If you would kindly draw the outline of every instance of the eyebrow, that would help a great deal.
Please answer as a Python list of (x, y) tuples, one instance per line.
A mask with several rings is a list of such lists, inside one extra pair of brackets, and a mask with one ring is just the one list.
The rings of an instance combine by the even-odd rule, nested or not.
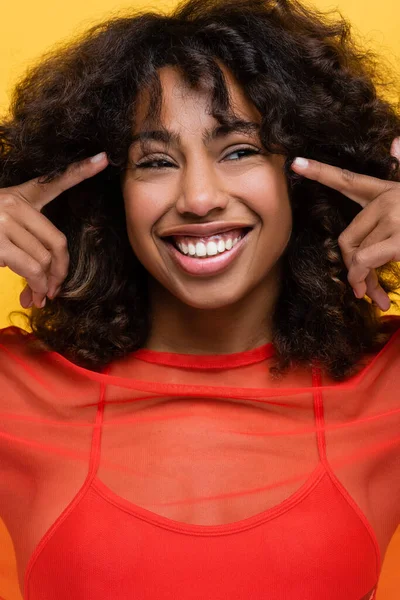
[[(202, 137), (203, 142), (206, 146), (212, 141), (223, 137), (233, 133), (251, 133), (249, 134), (259, 133), (260, 129), (260, 123), (236, 119), (230, 124), (217, 125), (213, 129), (204, 131)], [(143, 131), (133, 136), (131, 142), (133, 144), (139, 141), (150, 141), (148, 140), (158, 141), (168, 145), (172, 144), (177, 146), (181, 145), (181, 135), (165, 128), (161, 128), (160, 130), (155, 130)]]

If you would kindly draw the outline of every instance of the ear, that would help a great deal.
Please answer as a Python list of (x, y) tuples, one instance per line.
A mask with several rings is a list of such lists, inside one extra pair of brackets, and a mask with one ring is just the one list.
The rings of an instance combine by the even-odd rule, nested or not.
[(393, 141), (391, 147), (391, 152), (390, 150), (391, 156), (393, 156), (399, 160), (400, 160), (400, 137), (396, 137)]

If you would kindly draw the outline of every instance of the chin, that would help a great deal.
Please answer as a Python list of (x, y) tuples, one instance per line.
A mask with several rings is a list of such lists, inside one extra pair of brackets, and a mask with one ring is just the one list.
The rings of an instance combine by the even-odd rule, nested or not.
[(228, 307), (238, 302), (243, 298), (245, 294), (232, 294), (221, 297), (221, 294), (216, 291), (215, 293), (207, 293), (196, 295), (196, 299), (192, 296), (189, 297), (185, 295), (176, 295), (179, 301), (186, 305), (199, 310), (216, 310)]

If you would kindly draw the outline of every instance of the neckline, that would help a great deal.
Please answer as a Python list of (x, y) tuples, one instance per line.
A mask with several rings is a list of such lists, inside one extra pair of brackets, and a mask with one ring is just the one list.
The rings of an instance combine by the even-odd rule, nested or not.
[(226, 535), (250, 529), (262, 523), (276, 518), (293, 508), (316, 488), (323, 479), (331, 483), (330, 478), (326, 478), (326, 467), (322, 461), (318, 462), (303, 483), (286, 498), (274, 505), (262, 511), (239, 520), (223, 524), (209, 525), (191, 524), (169, 518), (138, 505), (117, 494), (96, 475), (91, 479), (87, 489), (94, 489), (102, 498), (115, 506), (145, 521), (179, 533), (184, 533), (202, 536)]
[(221, 354), (211, 354), (205, 355), (177, 353), (147, 349), (142, 348), (133, 353), (134, 358), (150, 363), (155, 364), (195, 369), (214, 369), (233, 368), (255, 364), (263, 361), (271, 357), (275, 354), (275, 349), (273, 343), (269, 342), (253, 349), (235, 353)]

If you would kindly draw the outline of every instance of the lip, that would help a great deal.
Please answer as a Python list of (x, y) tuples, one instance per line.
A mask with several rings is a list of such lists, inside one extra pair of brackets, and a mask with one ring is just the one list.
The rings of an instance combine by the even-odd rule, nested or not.
[(195, 258), (181, 253), (170, 243), (163, 240), (163, 243), (176, 265), (189, 274), (194, 275), (199, 277), (219, 274), (229, 267), (232, 262), (240, 256), (249, 241), (249, 237), (253, 231), (249, 231), (230, 251), (208, 258)]
[(236, 222), (213, 222), (211, 223), (196, 224), (177, 226), (177, 227), (168, 229), (163, 231), (158, 234), (161, 238), (169, 237), (175, 235), (200, 236), (208, 236), (237, 229), (252, 229), (253, 225), (252, 224)]

